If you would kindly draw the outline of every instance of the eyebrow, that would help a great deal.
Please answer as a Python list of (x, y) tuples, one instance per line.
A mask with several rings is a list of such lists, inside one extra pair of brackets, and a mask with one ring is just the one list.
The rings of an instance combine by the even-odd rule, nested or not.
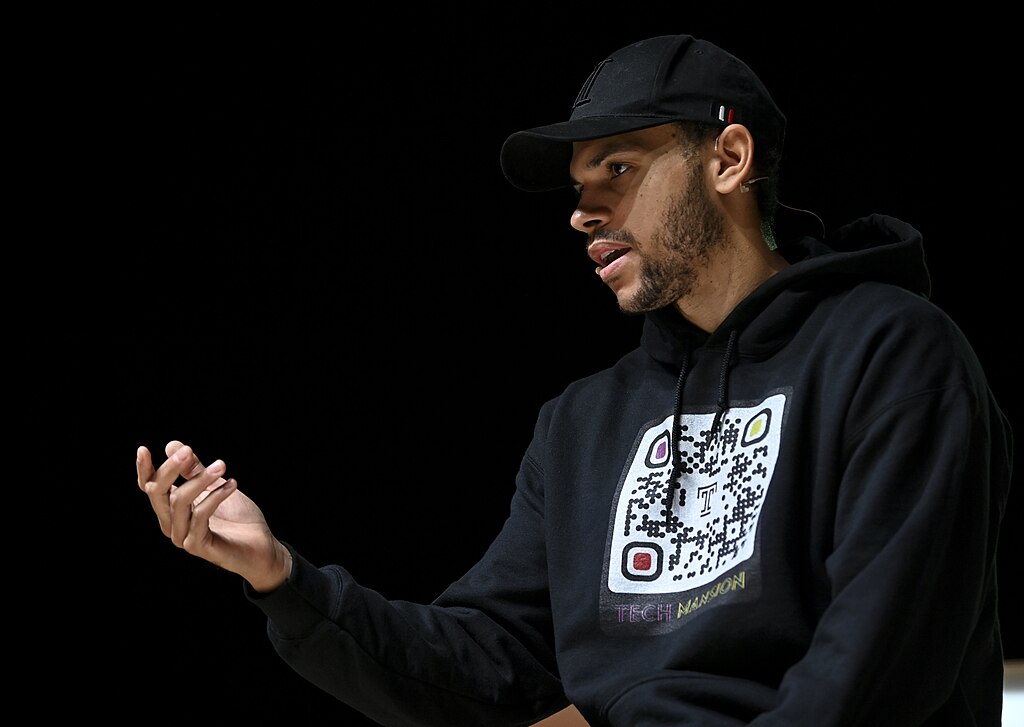
[[(600, 149), (587, 161), (585, 166), (587, 170), (591, 170), (600, 166), (608, 157), (621, 152), (630, 151), (638, 151), (644, 149), (640, 144), (621, 141), (609, 144)], [(574, 178), (570, 176), (571, 181), (577, 185), (581, 183)]]

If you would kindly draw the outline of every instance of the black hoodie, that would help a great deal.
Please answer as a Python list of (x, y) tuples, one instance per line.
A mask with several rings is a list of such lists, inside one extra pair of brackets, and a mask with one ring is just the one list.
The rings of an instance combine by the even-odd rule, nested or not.
[(297, 554), (290, 581), (269, 595), (247, 594), (268, 616), (268, 635), (280, 655), (303, 677), (384, 725), (527, 726), (573, 702), (592, 726), (643, 727), (657, 725), (1000, 725), (1003, 663), (997, 614), (995, 552), (1010, 479), (1012, 434), (969, 344), (952, 320), (928, 300), (930, 288), (919, 232), (899, 220), (875, 214), (843, 227), (829, 246), (806, 237), (780, 249), (792, 263), (744, 299), (712, 334), (705, 334), (668, 309), (647, 315), (640, 345), (609, 368), (574, 382), (542, 408), (518, 475), (508, 520), (480, 561), (429, 605), (392, 600), (360, 585), (341, 566), (316, 567)]

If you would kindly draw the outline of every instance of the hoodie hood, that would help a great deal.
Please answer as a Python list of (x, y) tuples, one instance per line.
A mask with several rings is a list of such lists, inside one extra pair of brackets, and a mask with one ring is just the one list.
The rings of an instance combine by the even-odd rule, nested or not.
[(709, 334), (690, 324), (671, 306), (647, 314), (641, 338), (641, 347), (658, 362), (678, 368), (691, 350), (701, 346), (725, 352), (731, 338), (738, 355), (760, 358), (769, 354), (784, 343), (818, 301), (832, 292), (871, 280), (899, 286), (928, 299), (931, 293), (931, 281), (925, 262), (921, 233), (910, 225), (890, 216), (875, 214), (854, 221), (838, 229), (828, 243), (812, 237), (801, 237), (781, 242), (779, 250), (792, 265), (765, 281), (736, 307), (715, 331)]

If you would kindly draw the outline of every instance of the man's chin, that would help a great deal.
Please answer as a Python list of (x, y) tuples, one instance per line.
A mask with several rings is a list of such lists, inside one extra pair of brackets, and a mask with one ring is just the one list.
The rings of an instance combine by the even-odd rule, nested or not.
[(634, 288), (630, 289), (624, 287), (614, 291), (620, 311), (627, 315), (641, 315), (658, 309), (668, 304), (654, 300), (649, 291)]
[(638, 304), (635, 296), (617, 294), (617, 301), (620, 312), (626, 315), (634, 316), (646, 313), (654, 309), (650, 307)]

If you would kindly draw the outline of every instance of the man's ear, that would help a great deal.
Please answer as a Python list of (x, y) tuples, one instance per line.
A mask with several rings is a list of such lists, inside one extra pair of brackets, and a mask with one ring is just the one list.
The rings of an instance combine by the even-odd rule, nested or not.
[(713, 184), (717, 192), (724, 195), (740, 189), (742, 183), (752, 175), (754, 143), (752, 136), (747, 128), (740, 124), (731, 124), (722, 130), (715, 142), (712, 154), (712, 163), (711, 168), (714, 174)]

